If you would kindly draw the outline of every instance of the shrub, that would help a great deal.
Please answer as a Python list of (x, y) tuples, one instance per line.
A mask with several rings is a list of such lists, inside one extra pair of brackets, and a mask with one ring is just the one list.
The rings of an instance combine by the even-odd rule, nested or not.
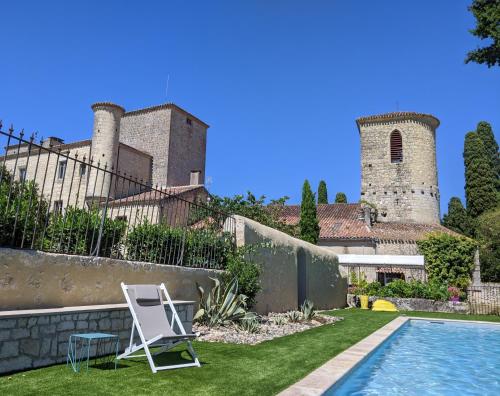
[(259, 332), (260, 328), (260, 324), (257, 318), (255, 317), (251, 317), (247, 319), (243, 319), (239, 322), (238, 329), (242, 331), (245, 331), (249, 333), (255, 333)]
[(164, 224), (152, 224), (145, 220), (140, 224), (136, 225), (127, 236), (126, 241), (127, 259), (134, 260), (165, 263), (175, 265), (181, 264), (192, 267), (215, 268), (225, 268), (228, 257), (233, 249), (232, 240), (230, 234), (222, 234), (210, 229), (187, 229), (177, 228)]
[(297, 311), (288, 311), (286, 314), (287, 318), (290, 323), (296, 323), (301, 321), (302, 320), (302, 316), (301, 312)]
[(37, 185), (31, 181), (21, 182), (13, 180), (9, 171), (2, 165), (0, 168), (0, 246), (7, 246), (16, 247), (25, 246), (38, 245), (45, 222), (47, 210), (47, 203), (45, 199), (39, 196)]
[(261, 289), (260, 276), (262, 267), (253, 260), (253, 254), (255, 251), (255, 246), (248, 245), (239, 247), (235, 250), (230, 250), (229, 249), (225, 266), (225, 271), (220, 278), (226, 283), (230, 282), (232, 279), (236, 278), (238, 282), (240, 292), (247, 296), (247, 303), (248, 307), (253, 307), (255, 304), (255, 298), (257, 294)]
[[(97, 208), (88, 210), (76, 208), (69, 206), (63, 214), (51, 214), (48, 226), (44, 236), (43, 246), (44, 250), (60, 253), (85, 254), (91, 254), (97, 245), (102, 219), (102, 212)], [(109, 257), (117, 254), (118, 246), (125, 231), (127, 225), (125, 221), (105, 218), (102, 230), (101, 240), (98, 255), (102, 257)]]
[(316, 312), (314, 308), (314, 305), (312, 301), (306, 299), (303, 303), (300, 308), (301, 313), (304, 320), (308, 321), (312, 319), (316, 316)]
[(472, 272), (474, 268), (474, 255), (477, 248), (477, 243), (473, 240), (469, 238), (460, 236), (454, 236), (443, 233), (431, 233), (423, 240), (417, 242), (420, 252), (424, 255), (426, 264), (426, 269), (429, 279), (436, 281), (440, 284), (455, 286), (462, 288), (467, 287), (470, 282)]
[(365, 294), (370, 296), (387, 297), (412, 298), (422, 298), (436, 300), (441, 300), (445, 301), (449, 299), (450, 295), (447, 286), (434, 281), (426, 283), (419, 280), (412, 280), (408, 282), (401, 280), (395, 280), (384, 286), (383, 286), (378, 282), (367, 283), (363, 288), (356, 289), (354, 294), (359, 295)]
[(492, 211), (485, 213), (479, 217), (478, 222), (477, 234), (480, 245), (481, 279), (484, 281), (495, 282), (500, 282), (500, 207)]

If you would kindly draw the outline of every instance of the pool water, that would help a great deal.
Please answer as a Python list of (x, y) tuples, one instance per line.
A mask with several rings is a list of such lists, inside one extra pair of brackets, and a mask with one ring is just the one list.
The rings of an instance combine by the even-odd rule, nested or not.
[(410, 320), (404, 325), (338, 384), (324, 394), (329, 396), (354, 395), (403, 395), (407, 396), (440, 395), (500, 395), (500, 325), (416, 320)]

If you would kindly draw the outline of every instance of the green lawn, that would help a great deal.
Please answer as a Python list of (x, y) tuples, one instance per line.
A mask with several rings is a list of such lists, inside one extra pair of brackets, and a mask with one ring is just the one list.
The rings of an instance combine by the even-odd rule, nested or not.
[[(188, 368), (152, 374), (145, 360), (130, 361), (126, 359), (117, 371), (93, 368), (87, 373), (75, 373), (64, 365), (61, 365), (0, 377), (0, 395), (14, 395), (34, 394), (41, 395), (94, 394), (205, 395), (272, 395), (292, 384), (339, 353), (401, 314), (365, 311), (354, 309), (333, 311), (333, 315), (342, 316), (346, 319), (331, 326), (324, 326), (301, 333), (266, 342), (256, 346), (247, 346), (216, 343), (196, 342), (195, 347), (202, 363), (202, 368)], [(500, 321), (499, 316), (471, 316), (448, 314), (436, 314), (408, 311), (407, 315), (446, 318)], [(188, 357), (187, 352), (174, 352), (159, 357), (162, 365)]]

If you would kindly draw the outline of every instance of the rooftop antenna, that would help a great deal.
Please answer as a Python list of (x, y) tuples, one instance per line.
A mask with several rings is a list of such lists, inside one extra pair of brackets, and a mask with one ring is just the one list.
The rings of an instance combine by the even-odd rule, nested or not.
[(168, 102), (168, 96), (169, 80), (169, 73), (167, 76), (166, 91), (166, 98)]

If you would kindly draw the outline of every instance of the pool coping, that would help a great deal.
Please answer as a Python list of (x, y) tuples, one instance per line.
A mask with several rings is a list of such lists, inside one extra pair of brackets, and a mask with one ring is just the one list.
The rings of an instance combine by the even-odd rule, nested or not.
[(390, 322), (333, 358), (309, 374), (301, 380), (297, 382), (278, 394), (278, 396), (320, 396), (347, 375), (361, 362), (392, 335), (406, 323), (411, 320), (425, 320), (427, 321), (476, 323), (500, 326), (500, 322), (493, 322), (469, 320), (421, 317), (399, 316)]

